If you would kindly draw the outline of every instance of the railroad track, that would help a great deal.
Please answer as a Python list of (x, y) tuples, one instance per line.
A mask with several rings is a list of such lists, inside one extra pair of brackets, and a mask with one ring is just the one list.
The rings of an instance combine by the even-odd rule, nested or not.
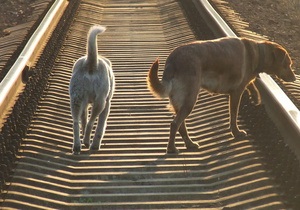
[(53, 0), (45, 0), (44, 2), (38, 1), (29, 5), (32, 9), (32, 16), (26, 20), (27, 22), (5, 29), (6, 36), (0, 38), (0, 49), (1, 47), (0, 56), (1, 57), (0, 64), (0, 82), (2, 80), (9, 70), (19, 55), (28, 40), (35, 30), (41, 20), (51, 5), (51, 1), (53, 2)]
[[(211, 95), (205, 91), (201, 92), (197, 103), (187, 122), (191, 137), (201, 145), (200, 149), (194, 152), (186, 151), (179, 137), (177, 141), (181, 153), (177, 155), (166, 155), (165, 151), (169, 133), (169, 126), (172, 116), (166, 107), (168, 100), (157, 101), (147, 90), (145, 79), (151, 63), (159, 56), (162, 64), (173, 47), (197, 39), (184, 14), (199, 11), (192, 7), (191, 1), (183, 5), (176, 0), (145, 1), (105, 0), (83, 0), (81, 1), (69, 1), (66, 9), (38, 61), (30, 70), (30, 77), (2, 128), (0, 137), (1, 173), (1, 208), (6, 209), (80, 209), (85, 207), (94, 209), (167, 208), (214, 208), (218, 209), (234, 207), (238, 209), (252, 208), (273, 209), (297, 208), (299, 201), (300, 171), (297, 156), (286, 144), (282, 135), (262, 106), (255, 107), (245, 94), (242, 101), (240, 115), (240, 125), (251, 135), (238, 141), (231, 136), (228, 127), (228, 108), (227, 95)], [(99, 53), (112, 60), (116, 81), (116, 89), (113, 99), (107, 128), (100, 151), (91, 153), (85, 148), (79, 156), (72, 155), (72, 121), (69, 106), (68, 86), (73, 62), (85, 53), (86, 35), (90, 26), (95, 23), (107, 26), (107, 31), (99, 37)], [(202, 18), (202, 29), (208, 33), (198, 35), (203, 39), (216, 38)]]

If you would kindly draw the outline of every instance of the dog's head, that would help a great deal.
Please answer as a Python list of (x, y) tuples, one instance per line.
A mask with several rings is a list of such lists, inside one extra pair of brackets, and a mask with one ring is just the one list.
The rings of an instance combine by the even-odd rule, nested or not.
[(271, 55), (272, 64), (270, 67), (270, 73), (275, 75), (279, 78), (287, 82), (292, 82), (296, 80), (296, 78), (291, 66), (292, 66), (292, 62), (290, 57), (287, 51), (281, 46), (277, 44), (273, 43), (272, 42), (272, 46)]

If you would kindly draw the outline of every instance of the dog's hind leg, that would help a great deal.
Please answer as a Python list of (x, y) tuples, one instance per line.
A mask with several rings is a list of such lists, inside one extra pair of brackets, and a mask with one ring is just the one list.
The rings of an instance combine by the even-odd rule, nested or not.
[(86, 127), (87, 119), (87, 108), (86, 108), (82, 111), (81, 118), (81, 126), (82, 134), (84, 137)]
[(171, 102), (177, 100), (173, 98), (170, 98), (170, 101), (176, 113), (176, 115), (170, 126), (170, 135), (168, 144), (167, 149), (167, 153), (177, 153), (179, 152), (175, 145), (175, 137), (177, 132), (181, 127), (180, 131), (183, 137), (185, 142), (189, 142), (188, 145), (191, 146), (190, 142), (187, 138), (188, 136), (186, 128), (184, 121), (186, 118), (191, 112), (193, 108), (196, 101), (197, 95), (193, 97), (191, 94), (182, 101), (184, 102), (178, 106), (180, 107), (176, 107), (176, 103)]
[(83, 141), (84, 145), (89, 148), (90, 144), (90, 137), (93, 126), (95, 121), (99, 114), (103, 111), (105, 104), (101, 103), (95, 103), (97, 104), (93, 104), (92, 109), (91, 115), (86, 127), (84, 136)]
[(185, 120), (184, 120), (181, 125), (179, 129), (179, 132), (184, 141), (187, 148), (187, 149), (192, 150), (198, 149), (199, 148), (199, 144), (192, 141), (189, 136), (187, 130)]
[(73, 153), (75, 154), (79, 154), (81, 150), (80, 134), (80, 133), (79, 121), (77, 120), (73, 120), (73, 131), (74, 135), (73, 148)]
[(229, 101), (229, 105), (230, 123), (230, 127), (231, 131), (235, 138), (246, 136), (247, 134), (244, 130), (240, 130), (237, 125), (237, 119), (239, 108), (241, 98), (242, 92), (243, 94), (244, 89), (238, 89), (240, 90), (232, 91), (230, 94)]
[(97, 129), (96, 127), (95, 135), (94, 135), (92, 143), (90, 147), (91, 150), (99, 150), (103, 136), (105, 132), (107, 119), (110, 111), (110, 101), (107, 101), (104, 109), (100, 114), (98, 120)]
[(79, 154), (81, 150), (80, 132), (79, 120), (80, 114), (80, 106), (77, 106), (73, 104), (71, 104), (71, 109), (73, 121), (73, 133), (74, 137), (73, 142), (73, 146), (72, 150), (74, 154)]

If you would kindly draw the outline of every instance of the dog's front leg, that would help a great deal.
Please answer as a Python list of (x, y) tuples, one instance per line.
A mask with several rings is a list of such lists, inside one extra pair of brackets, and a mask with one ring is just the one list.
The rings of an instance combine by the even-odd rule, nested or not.
[(259, 91), (256, 86), (252, 81), (247, 87), (248, 92), (249, 94), (253, 100), (255, 104), (256, 105), (260, 105), (261, 103), (261, 97)]
[(243, 93), (244, 89), (239, 90), (233, 91), (232, 91), (229, 96), (229, 105), (230, 123), (230, 127), (231, 131), (235, 138), (246, 136), (248, 134), (243, 130), (239, 130), (239, 129), (237, 125), (237, 119), (239, 108), (240, 101), (242, 93)]

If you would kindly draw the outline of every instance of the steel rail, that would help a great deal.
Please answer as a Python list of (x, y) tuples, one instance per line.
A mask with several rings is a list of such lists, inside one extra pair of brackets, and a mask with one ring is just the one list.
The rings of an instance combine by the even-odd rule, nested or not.
[(51, 7), (45, 16), (40, 24), (31, 37), (20, 54), (11, 68), (0, 84), (0, 109), (1, 111), (0, 122), (2, 121), (9, 108), (12, 107), (14, 101), (16, 96), (26, 81), (24, 81), (24, 75), (28, 73), (28, 71), (34, 64), (37, 58), (42, 51), (45, 45), (46, 41), (55, 27), (59, 20), (61, 15), (66, 7), (68, 3), (66, 0), (56, 0)]
[[(300, 161), (300, 112), (298, 109), (274, 80), (270, 76), (265, 73), (260, 73), (259, 78), (257, 78), (256, 83), (261, 93), (263, 102), (265, 105), (267, 111), (277, 126), (279, 130), (283, 136), (286, 142), (295, 153)], [(193, 0), (200, 14), (206, 14), (201, 11), (205, 10), (211, 16), (202, 17), (211, 23), (211, 28), (215, 33), (230, 37), (238, 37), (235, 33), (215, 10), (208, 0)]]
[[(165, 146), (168, 135), (169, 123), (165, 101), (159, 102), (150, 95), (145, 83), (146, 70), (159, 54), (163, 60), (172, 48), (195, 38), (185, 19), (177, 2), (172, 0), (158, 1), (138, 1), (129, 3), (125, 1), (119, 0), (101, 2), (96, 0), (83, 0), (75, 19), (70, 27), (68, 35), (64, 42), (61, 55), (57, 58), (58, 62), (51, 68), (50, 84), (42, 95), (30, 126), (30, 130), (25, 137), (20, 135), (23, 139), (18, 154), (19, 159), (12, 178), (8, 183), (3, 200), (3, 207), (21, 209), (27, 208), (38, 209), (52, 208), (59, 209), (71, 208), (76, 209), (87, 207), (102, 209), (133, 208), (141, 209), (150, 208), (211, 208), (232, 207), (247, 208), (257, 206), (268, 208), (283, 208), (285, 203), (282, 195), (289, 196), (278, 187), (281, 182), (273, 182), (264, 157), (251, 136), (237, 142), (232, 138), (227, 127), (227, 98), (220, 95), (212, 96), (207, 93), (201, 93), (201, 103), (196, 103), (195, 112), (191, 114), (188, 123), (193, 138), (202, 143), (199, 151), (192, 152), (184, 150), (181, 154), (174, 156), (165, 155)], [(109, 29), (100, 39), (99, 51), (112, 60), (117, 84), (107, 129), (100, 152), (91, 153), (85, 148), (78, 157), (71, 154), (72, 130), (69, 109), (68, 88), (69, 78), (73, 60), (85, 52), (86, 32), (92, 23), (100, 23)], [(0, 140), (7, 138), (7, 146), (17, 138), (10, 133), (0, 136)], [(297, 179), (298, 175), (297, 170), (293, 170), (290, 177)], [(288, 163), (284, 161), (283, 165), (291, 168), (292, 157)], [(43, 69), (44, 64), (51, 66), (46, 61), (36, 69)], [(12, 124), (13, 129), (19, 129), (18, 125)], [(183, 148), (183, 142), (178, 141), (179, 147)], [(54, 53), (45, 51), (42, 56)], [(248, 120), (244, 118), (246, 122), (241, 122), (245, 127)], [(284, 177), (282, 182), (289, 187), (284, 181), (289, 180)], [(276, 168), (281, 169), (275, 159)], [(32, 85), (29, 81), (26, 88)], [(256, 108), (264, 111), (262, 107)], [(21, 108), (27, 108), (27, 104)], [(290, 183), (300, 183), (295, 181)]]

